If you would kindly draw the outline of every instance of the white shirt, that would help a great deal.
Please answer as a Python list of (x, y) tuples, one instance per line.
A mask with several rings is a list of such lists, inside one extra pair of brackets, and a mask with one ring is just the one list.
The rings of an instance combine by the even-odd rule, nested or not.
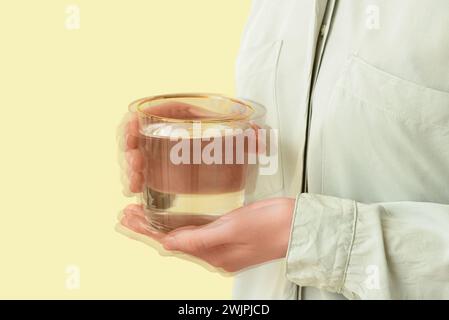
[(261, 193), (282, 189), (285, 196), (298, 197), (287, 258), (240, 273), (236, 278), (234, 297), (245, 299), (347, 298), (354, 299), (412, 299), (449, 298), (449, 35), (449, 0), (285, 0), (279, 1), (253, 0), (251, 14), (245, 30), (237, 65), (237, 89), (239, 97), (260, 103), (268, 109), (268, 124), (280, 132), (282, 166), (278, 174), (260, 182)]

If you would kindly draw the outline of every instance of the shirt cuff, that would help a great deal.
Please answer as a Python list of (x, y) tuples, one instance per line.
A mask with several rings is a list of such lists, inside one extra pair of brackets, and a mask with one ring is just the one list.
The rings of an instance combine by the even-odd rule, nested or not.
[(356, 231), (357, 213), (357, 207), (355, 201), (325, 196), (309, 194), (301, 194), (297, 196), (287, 256), (287, 278), (298, 285), (306, 287), (313, 287), (331, 292), (341, 293), (346, 279), (346, 275), (350, 259)]

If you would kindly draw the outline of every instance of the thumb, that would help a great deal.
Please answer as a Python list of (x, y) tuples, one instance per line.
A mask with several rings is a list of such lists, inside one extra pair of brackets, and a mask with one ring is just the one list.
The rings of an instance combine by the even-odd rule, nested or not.
[(204, 251), (213, 247), (228, 244), (234, 239), (233, 229), (228, 221), (221, 221), (220, 219), (210, 224), (205, 226), (189, 228), (180, 230), (175, 230), (162, 239), (161, 242), (166, 250), (181, 251), (189, 254), (193, 254)]

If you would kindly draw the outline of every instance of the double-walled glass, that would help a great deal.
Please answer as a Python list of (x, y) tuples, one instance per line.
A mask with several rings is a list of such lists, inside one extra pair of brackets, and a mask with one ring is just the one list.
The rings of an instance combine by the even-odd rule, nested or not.
[(251, 193), (257, 181), (258, 169), (258, 154), (266, 149), (266, 143), (261, 141), (258, 131), (264, 126), (265, 111), (263, 107), (254, 103), (230, 98), (219, 95), (201, 94), (175, 94), (157, 96), (141, 99), (131, 104), (130, 109), (137, 113), (139, 122), (139, 147), (144, 159), (144, 190), (142, 194), (142, 200), (146, 215), (151, 227), (166, 232), (186, 225), (201, 225), (211, 222), (219, 216), (243, 205), (247, 194)]

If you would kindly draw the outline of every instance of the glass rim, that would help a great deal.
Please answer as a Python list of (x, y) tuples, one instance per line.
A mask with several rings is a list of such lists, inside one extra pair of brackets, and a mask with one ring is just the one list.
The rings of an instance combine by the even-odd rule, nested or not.
[[(266, 112), (264, 107), (254, 102), (230, 97), (221, 94), (207, 93), (176, 93), (172, 94), (164, 94), (151, 96), (139, 99), (133, 102), (129, 106), (129, 111), (136, 112), (144, 117), (156, 119), (167, 122), (186, 123), (195, 123), (199, 122), (206, 123), (222, 123), (237, 122), (247, 120), (254, 120), (265, 115)], [(246, 108), (247, 111), (242, 116), (226, 116), (222, 118), (214, 118), (202, 120), (192, 119), (178, 119), (154, 115), (142, 110), (142, 106), (146, 103), (160, 100), (161, 101), (172, 99), (181, 99), (184, 98), (191, 98), (223, 100), (226, 100), (230, 102), (236, 103)]]

